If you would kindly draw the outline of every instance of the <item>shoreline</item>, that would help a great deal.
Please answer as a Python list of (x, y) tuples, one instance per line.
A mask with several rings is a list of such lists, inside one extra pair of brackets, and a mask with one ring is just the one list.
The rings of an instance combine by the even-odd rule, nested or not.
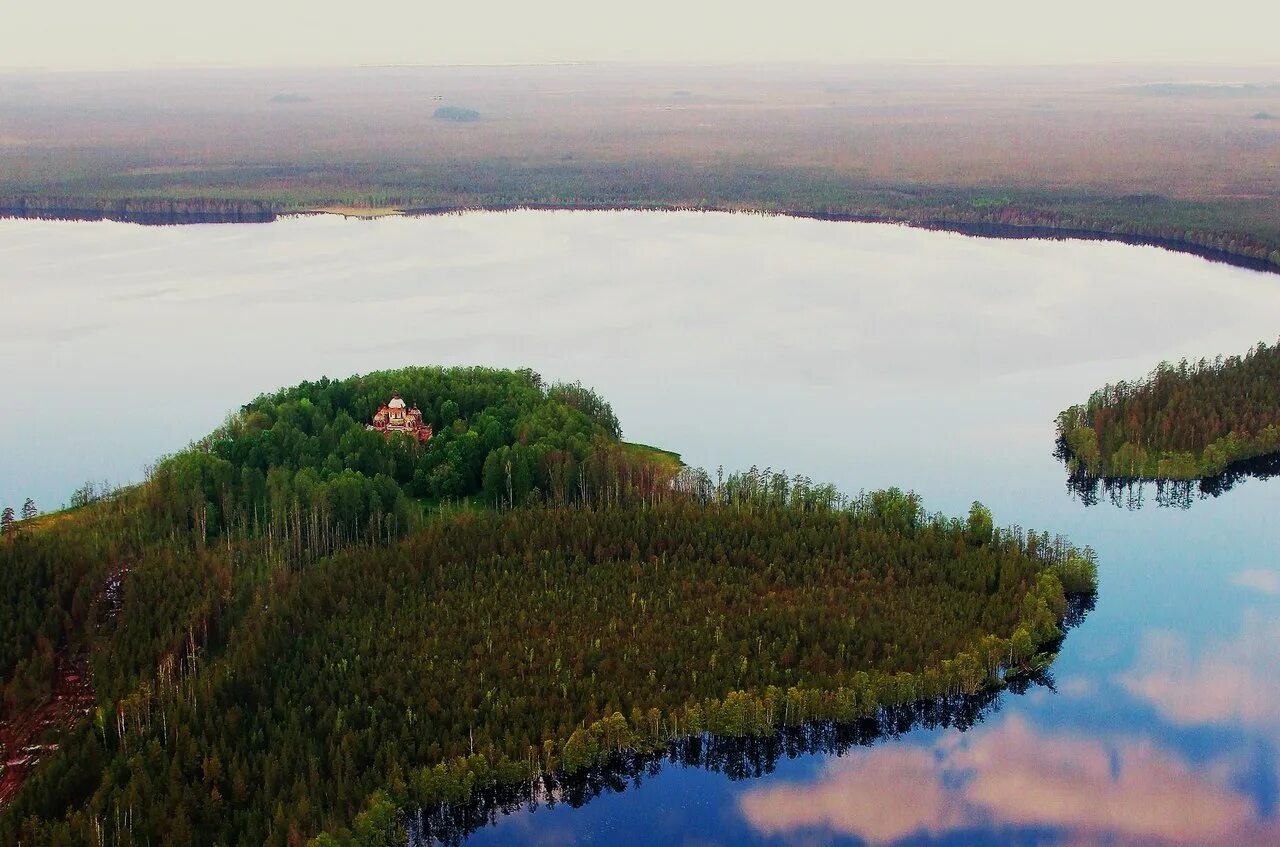
[(675, 203), (594, 204), (590, 203), (494, 203), (391, 207), (364, 207), (340, 205), (293, 208), (267, 201), (212, 202), (197, 210), (177, 209), (171, 202), (153, 206), (123, 202), (93, 206), (71, 202), (64, 206), (33, 207), (26, 202), (0, 201), (0, 219), (79, 221), (109, 221), (147, 226), (181, 226), (198, 224), (271, 223), (288, 216), (333, 215), (356, 220), (375, 220), (390, 217), (422, 217), (479, 212), (542, 211), (597, 211), (698, 212), (774, 216), (837, 222), (894, 224), (938, 232), (949, 232), (969, 237), (1022, 240), (1070, 240), (1111, 242), (1154, 247), (1244, 269), (1280, 274), (1280, 261), (1165, 234), (1124, 232), (1115, 227), (1044, 223), (1024, 224), (986, 219), (964, 220), (949, 217), (835, 210), (726, 205), (689, 206)]
[[(1248, 479), (1265, 480), (1280, 476), (1280, 450), (1232, 460), (1218, 473), (1192, 477), (1133, 476), (1096, 474), (1087, 470), (1077, 455), (1067, 444), (1063, 437), (1059, 436), (1055, 443), (1055, 456), (1067, 471), (1067, 486), (1070, 492), (1086, 506), (1098, 505), (1104, 495), (1118, 505), (1120, 499), (1145, 490), (1149, 485), (1155, 489), (1158, 504), (1170, 504), (1185, 508), (1189, 507), (1192, 499), (1217, 498)], [(1072, 469), (1072, 461), (1079, 463)]]

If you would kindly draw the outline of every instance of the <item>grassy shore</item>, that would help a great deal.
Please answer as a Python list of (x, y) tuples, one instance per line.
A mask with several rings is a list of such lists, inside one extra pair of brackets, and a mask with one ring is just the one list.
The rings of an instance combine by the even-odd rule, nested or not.
[(651, 464), (673, 473), (677, 472), (685, 466), (680, 454), (645, 444), (633, 442), (621, 442), (624, 449), (634, 458), (638, 461), (647, 464)]
[(305, 210), (310, 213), (334, 215), (346, 218), (371, 219), (399, 216), (403, 214), (403, 210), (389, 207), (357, 206), (348, 205), (344, 206), (327, 206)]

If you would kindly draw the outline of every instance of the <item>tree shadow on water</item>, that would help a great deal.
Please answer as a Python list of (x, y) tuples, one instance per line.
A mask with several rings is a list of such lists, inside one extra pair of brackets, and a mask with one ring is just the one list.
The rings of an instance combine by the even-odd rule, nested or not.
[[(618, 752), (596, 765), (571, 774), (542, 774), (527, 782), (476, 791), (467, 804), (442, 804), (408, 813), (406, 821), (409, 847), (462, 844), (470, 835), (510, 814), (563, 805), (578, 808), (599, 797), (641, 787), (647, 778), (657, 777), (665, 768), (701, 768), (737, 781), (760, 778), (773, 772), (781, 761), (816, 754), (840, 756), (854, 749), (890, 741), (916, 730), (956, 729), (965, 732), (998, 711), (1005, 693), (1020, 695), (1040, 686), (1056, 692), (1050, 666), (1046, 666), (1008, 678), (1004, 687), (974, 695), (956, 695), (882, 709), (874, 716), (850, 723), (824, 720), (783, 727), (763, 736), (725, 737), (703, 734), (677, 739), (657, 753)], [(1096, 594), (1069, 595), (1063, 638), (1044, 646), (1047, 654), (1056, 656), (1068, 630), (1078, 626), (1095, 606)]]
[[(1265, 480), (1280, 475), (1280, 453), (1231, 463), (1222, 474), (1198, 479), (1149, 479), (1130, 477), (1102, 477), (1091, 474), (1075, 462), (1064, 440), (1059, 439), (1053, 455), (1067, 468), (1066, 486), (1072, 497), (1088, 507), (1107, 501), (1118, 508), (1137, 510), (1152, 502), (1159, 508), (1189, 509), (1197, 501), (1219, 497), (1247, 479)], [(1147, 495), (1154, 491), (1153, 502)]]

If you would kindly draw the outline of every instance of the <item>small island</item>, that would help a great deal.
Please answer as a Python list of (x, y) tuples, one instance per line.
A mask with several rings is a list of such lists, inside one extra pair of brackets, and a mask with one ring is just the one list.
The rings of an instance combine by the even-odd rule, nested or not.
[(470, 108), (455, 106), (441, 106), (436, 109), (433, 114), (433, 119), (457, 122), (474, 122), (480, 120), (481, 115), (478, 111)]
[(872, 721), (929, 701), (953, 710), (1048, 667), (1071, 613), (1068, 599), (1096, 591), (1094, 554), (1050, 534), (999, 528), (979, 502), (960, 519), (927, 512), (916, 495), (895, 488), (848, 497), (827, 484), (758, 468), (727, 475), (688, 468), (676, 454), (626, 441), (609, 402), (581, 384), (546, 383), (533, 371), (424, 367), (313, 381), (260, 396), (191, 448), (161, 460), (146, 481), (47, 517), (0, 542), (0, 667), (8, 726), (60, 699), (71, 668), (82, 690), (75, 709), (45, 725), (41, 748), (22, 764), (24, 783), (0, 816), (3, 843), (96, 843), (98, 828), (122, 810), (130, 843), (369, 845), (405, 843), (406, 810), (445, 807), (550, 774), (573, 774), (619, 756), (655, 753), (699, 739), (761, 737), (816, 721)]
[(1058, 415), (1057, 426), (1060, 452), (1072, 472), (1103, 480), (1200, 480), (1225, 474), (1236, 464), (1280, 453), (1280, 343), (1271, 347), (1261, 343), (1242, 356), (1159, 365), (1142, 381), (1109, 385), (1094, 393), (1085, 404), (1073, 406)]

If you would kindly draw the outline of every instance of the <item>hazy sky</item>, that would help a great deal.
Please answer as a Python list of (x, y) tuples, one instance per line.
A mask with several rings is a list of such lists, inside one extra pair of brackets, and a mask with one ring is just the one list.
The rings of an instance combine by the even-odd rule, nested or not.
[(1216, 0), (1210, 3), (1181, 0), (1078, 0), (1064, 5), (1032, 0), (903, 0), (871, 3), (807, 0), (755, 3), (746, 0), (640, 0), (623, 4), (588, 0), (349, 0), (339, 4), (324, 0), (35, 0), (0, 0), (0, 67), (121, 68), (178, 65), (342, 65), (376, 63), (518, 63), (592, 60), (710, 62), (797, 60), (848, 62), (884, 60), (996, 63), (1117, 61), (1122, 62), (1280, 64), (1280, 3), (1273, 0)]

